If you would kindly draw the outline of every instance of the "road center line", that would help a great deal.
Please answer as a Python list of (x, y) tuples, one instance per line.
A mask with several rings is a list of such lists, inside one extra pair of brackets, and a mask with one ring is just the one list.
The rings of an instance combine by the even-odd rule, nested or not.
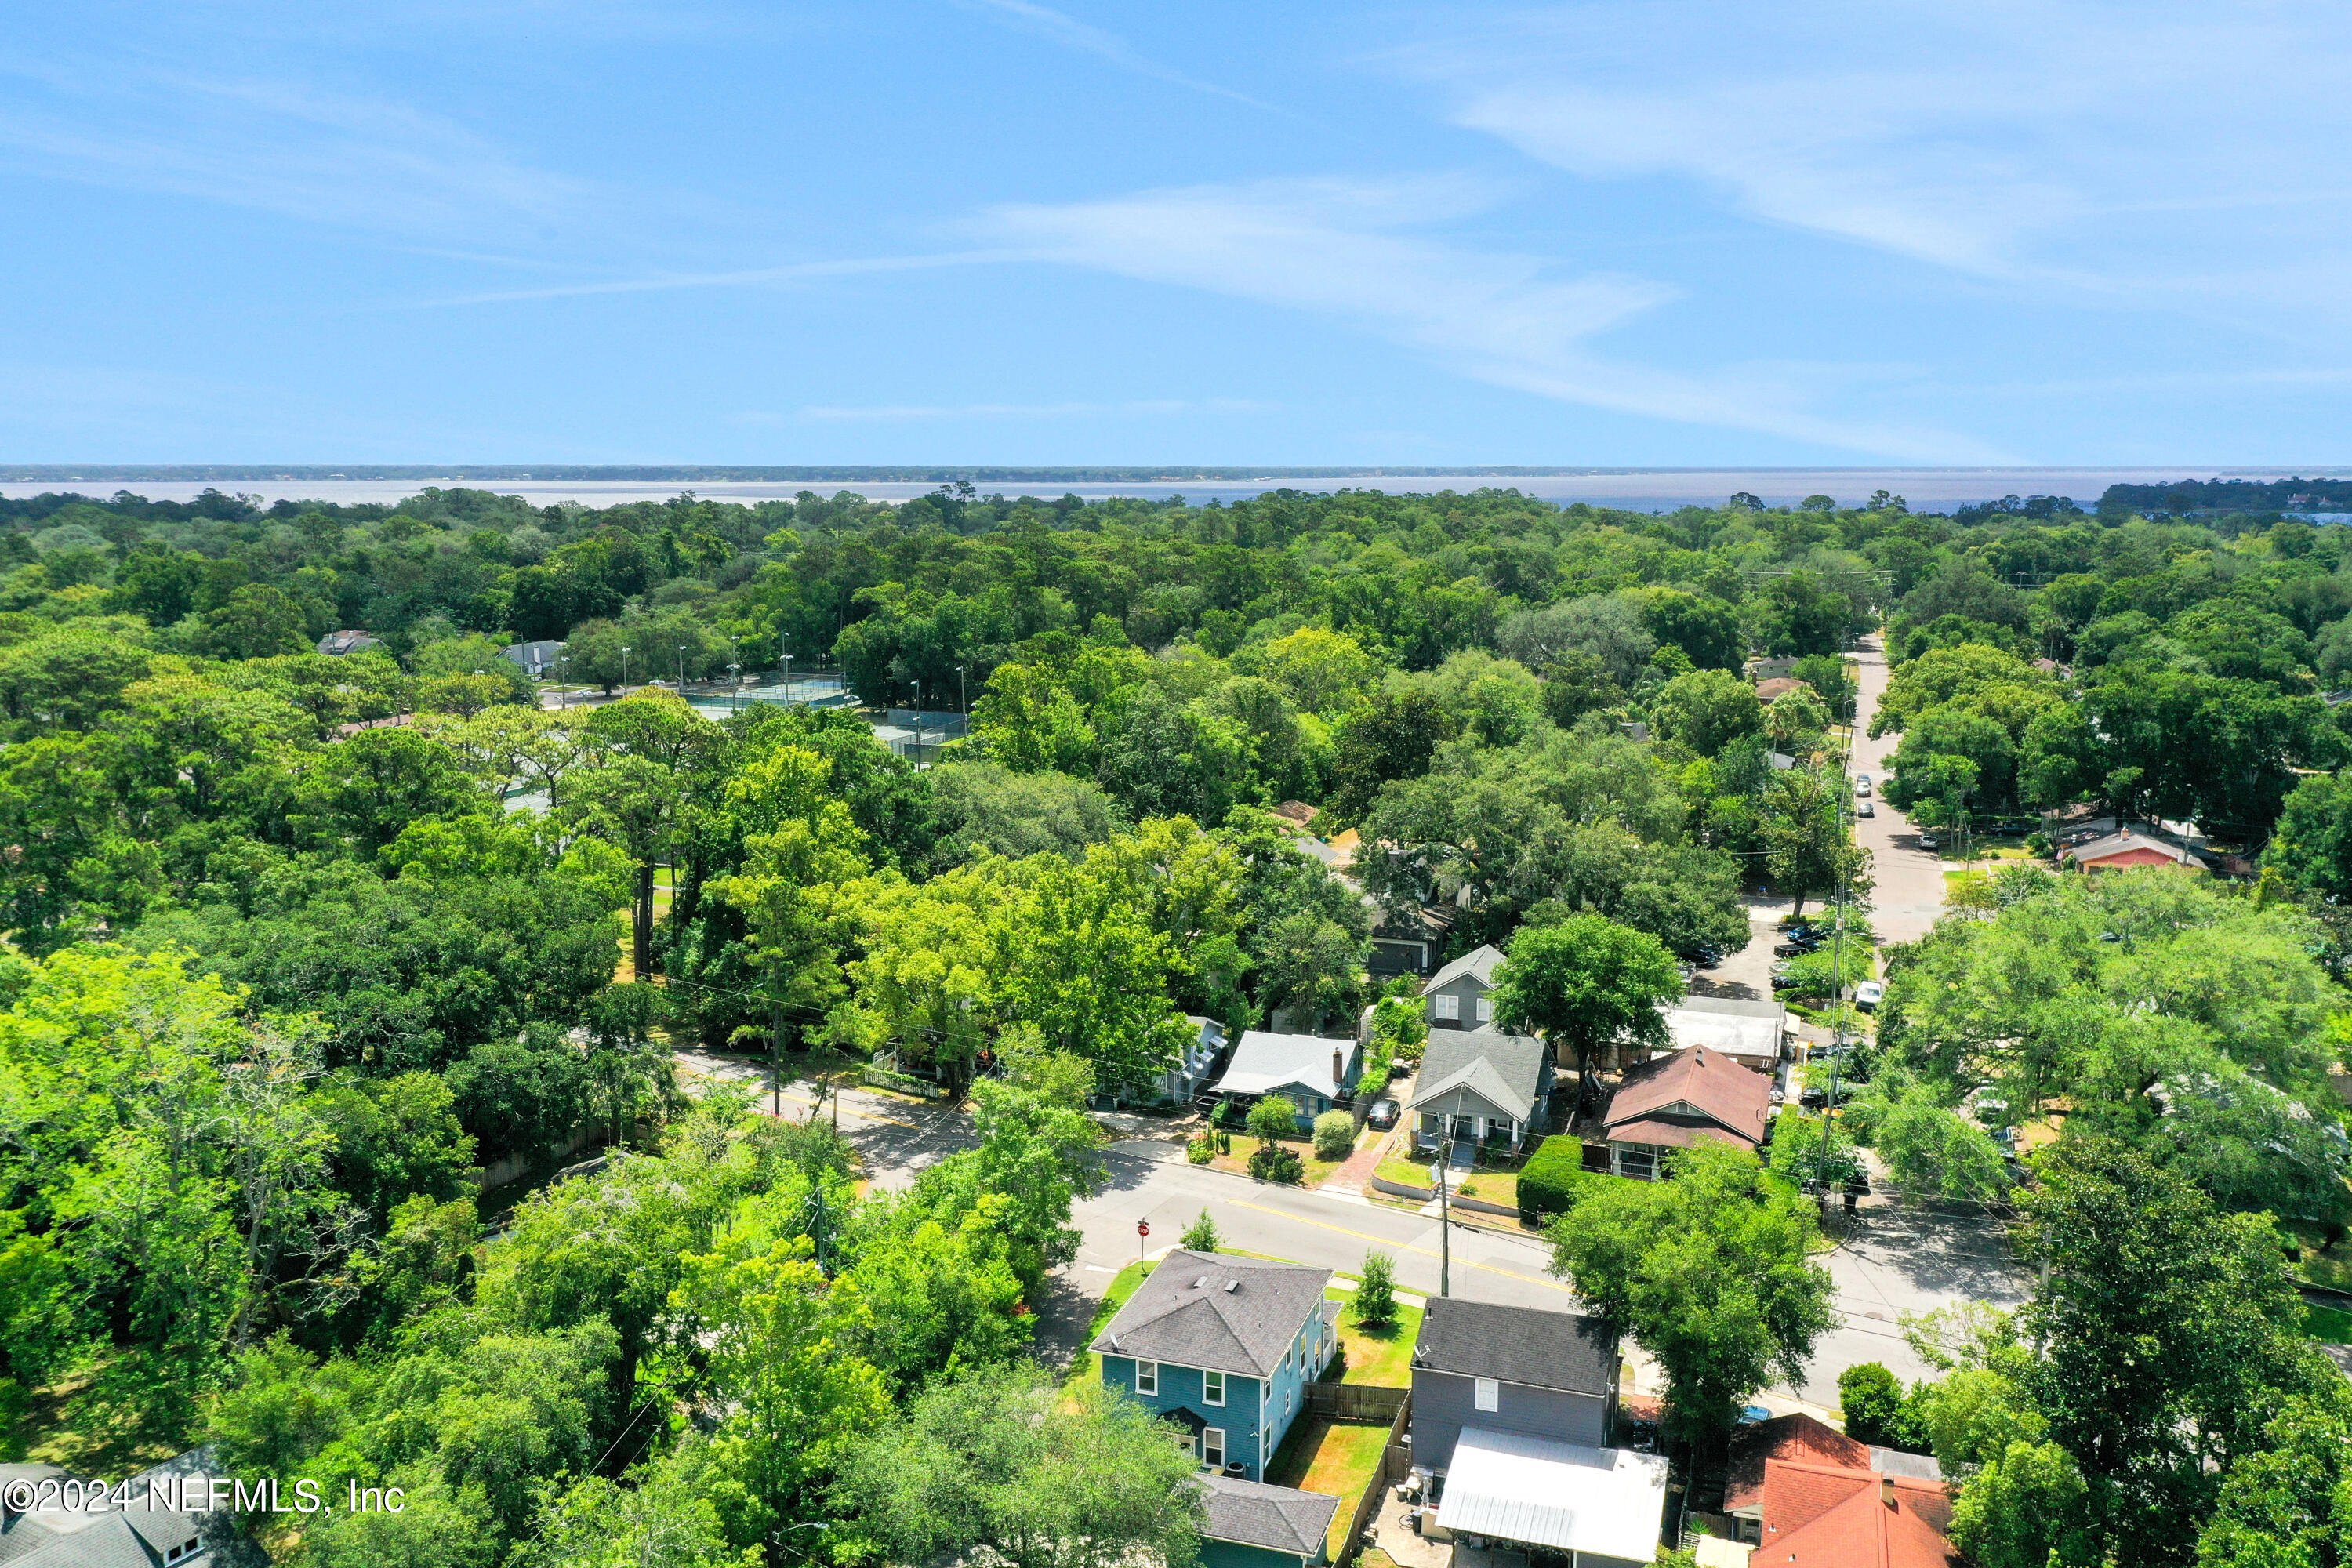
[[(1441, 1252), (1343, 1226), (1312, 1219), (1242, 1200), (1226, 1200), (1234, 1205), (1254, 1210), (1295, 1223), (1309, 1226), (1375, 1243), (1382, 1247), (1415, 1253), (1431, 1258), (1442, 1258)], [(1537, 1284), (1574, 1295), (1571, 1288), (1555, 1280), (1528, 1275), (1491, 1264), (1465, 1258), (1469, 1266), (1525, 1282)]]

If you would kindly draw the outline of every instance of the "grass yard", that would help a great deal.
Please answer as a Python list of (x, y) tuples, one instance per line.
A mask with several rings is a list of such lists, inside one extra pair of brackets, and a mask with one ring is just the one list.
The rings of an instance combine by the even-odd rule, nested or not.
[(2352, 1344), (2352, 1313), (2333, 1308), (2305, 1304), (2305, 1330), (2312, 1339), (2332, 1343)]
[[(1303, 1167), (1300, 1185), (1307, 1187), (1318, 1186), (1329, 1178), (1345, 1160), (1326, 1161), (1316, 1157), (1310, 1142), (1286, 1140), (1285, 1144), (1299, 1155)], [(1214, 1168), (1247, 1174), (1249, 1155), (1257, 1147), (1259, 1141), (1237, 1132), (1231, 1137), (1231, 1152), (1218, 1155), (1212, 1163)]]
[(1427, 1188), (1430, 1184), (1429, 1163), (1423, 1160), (1396, 1156), (1382, 1159), (1376, 1168), (1376, 1174), (1385, 1179)]
[(1513, 1171), (1476, 1170), (1465, 1176), (1455, 1189), (1457, 1194), (1517, 1208), (1517, 1173)]
[(1422, 1309), (1397, 1304), (1395, 1324), (1384, 1330), (1370, 1329), (1358, 1321), (1352, 1293), (1333, 1289), (1327, 1291), (1327, 1299), (1345, 1303), (1339, 1320), (1341, 1375), (1337, 1380), (1348, 1384), (1403, 1388), (1411, 1386), (1411, 1356), (1423, 1315)]
[(1336, 1560), (1352, 1518), (1353, 1506), (1378, 1470), (1387, 1435), (1386, 1425), (1333, 1422), (1317, 1416), (1297, 1422), (1267, 1468), (1269, 1484), (1339, 1497), (1343, 1500), (1333, 1517), (1326, 1544)]
[[(1155, 1265), (1139, 1261), (1126, 1266), (1114, 1278), (1089, 1325), (1087, 1337), (1089, 1343), (1132, 1295)], [(1089, 1382), (1100, 1382), (1099, 1354), (1090, 1352), (1082, 1352), (1074, 1361), (1064, 1383), (1066, 1386)]]

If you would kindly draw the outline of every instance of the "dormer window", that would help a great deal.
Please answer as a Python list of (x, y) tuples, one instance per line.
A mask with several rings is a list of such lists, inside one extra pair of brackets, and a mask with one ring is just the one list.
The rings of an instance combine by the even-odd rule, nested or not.
[(1460, 1016), (1460, 1000), (1457, 996), (1447, 994), (1441, 994), (1434, 998), (1434, 1016), (1437, 1019), (1446, 1021), (1458, 1021)]

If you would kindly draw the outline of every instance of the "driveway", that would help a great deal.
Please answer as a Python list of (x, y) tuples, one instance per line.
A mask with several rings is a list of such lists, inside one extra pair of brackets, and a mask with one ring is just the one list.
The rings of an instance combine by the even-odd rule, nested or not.
[(1854, 821), (1857, 841), (1872, 852), (1876, 888), (1872, 899), (1874, 929), (1882, 943), (1909, 942), (1927, 933), (1941, 912), (1945, 890), (1944, 863), (1936, 853), (1918, 847), (1916, 828), (1874, 792), (1884, 789), (1887, 763), (1899, 742), (1899, 734), (1890, 733), (1874, 742), (1866, 732), (1887, 685), (1889, 671), (1878, 636), (1864, 638), (1859, 652), (1859, 693), (1852, 771), (1873, 778), (1875, 816)]

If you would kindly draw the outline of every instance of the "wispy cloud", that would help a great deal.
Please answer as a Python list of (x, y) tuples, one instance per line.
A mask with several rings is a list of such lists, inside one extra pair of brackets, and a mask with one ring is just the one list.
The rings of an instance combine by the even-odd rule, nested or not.
[(0, 164), (30, 174), (133, 191), (183, 195), (365, 229), (479, 237), (542, 228), (584, 206), (592, 187), (586, 183), (530, 166), (454, 121), (393, 100), (330, 93), (277, 81), (141, 71), (114, 61), (83, 72), (0, 61)]
[(1822, 393), (1884, 372), (1827, 366), (1743, 365), (1696, 377), (1614, 362), (1592, 353), (1591, 340), (1671, 300), (1674, 291), (1644, 279), (1602, 273), (1561, 278), (1539, 257), (1467, 248), (1413, 231), (1416, 225), (1476, 214), (1502, 194), (1481, 181), (1447, 178), (1393, 182), (1289, 181), (1157, 191), (1088, 204), (1000, 206), (979, 225), (984, 236), (1076, 266), (1237, 297), (1337, 318), (1425, 353), (1447, 368), (1475, 379), (1574, 405), (1802, 439), (1848, 450), (1921, 459), (1979, 462), (1997, 457), (1977, 441), (1944, 431), (1838, 418), (1811, 412)]
[(966, 7), (1063, 46), (1097, 56), (1128, 71), (1283, 115), (1291, 112), (1227, 88), (1166, 68), (1142, 56), (1119, 37), (1031, 0), (959, 0)]
[(2352, 56), (2341, 6), (2302, 0), (2218, 5), (2173, 0), (1984, 0), (1964, 6), (1923, 0), (1793, 0), (1765, 6), (1726, 0), (1577, 0), (1433, 29), (1388, 63), (1443, 87), (1454, 118), (1559, 168), (1593, 178), (1686, 176), (1751, 216), (1990, 279), (2063, 285), (2113, 295), (2257, 300), (2319, 297), (2305, 262), (2324, 255), (2336, 299), (2352, 247), (2339, 150), (2352, 132), (2352, 106), (2315, 84), (2342, 78)]
[(408, 302), (412, 308), (479, 305), (675, 290), (774, 286), (854, 275), (925, 270), (1040, 258), (1034, 251), (995, 248), (889, 257), (837, 258), (727, 271), (667, 273), (450, 296)]
[(1129, 400), (1118, 402), (1066, 402), (1045, 404), (981, 403), (954, 405), (807, 406), (793, 416), (752, 413), (739, 416), (743, 422), (767, 424), (793, 423), (798, 420), (835, 421), (910, 422), (978, 418), (1055, 419), (1066, 418), (1145, 417), (1191, 414), (1241, 415), (1274, 412), (1281, 405), (1259, 400), (1214, 398)]

